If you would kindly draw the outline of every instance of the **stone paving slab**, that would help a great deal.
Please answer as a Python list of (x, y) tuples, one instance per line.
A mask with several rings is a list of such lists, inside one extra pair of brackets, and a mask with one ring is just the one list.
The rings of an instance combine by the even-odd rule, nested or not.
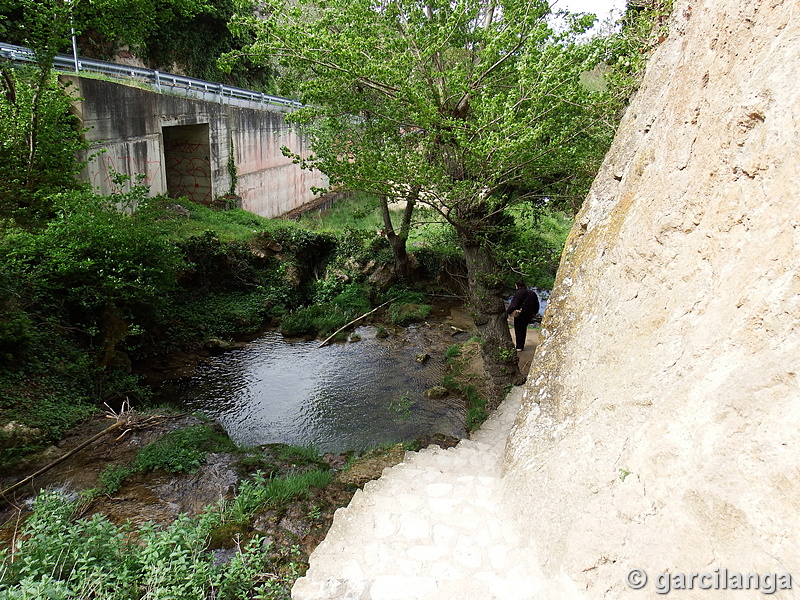
[(470, 439), (448, 449), (432, 446), (417, 452), (407, 452), (403, 462), (385, 470), (379, 479), (369, 482), (355, 494), (347, 507), (338, 509), (326, 538), (311, 554), (307, 575), (297, 580), (292, 591), (293, 600), (525, 600), (543, 597), (538, 568), (505, 511), (501, 493), (501, 464), (506, 440), (521, 402), (522, 388), (514, 388), (498, 409)]

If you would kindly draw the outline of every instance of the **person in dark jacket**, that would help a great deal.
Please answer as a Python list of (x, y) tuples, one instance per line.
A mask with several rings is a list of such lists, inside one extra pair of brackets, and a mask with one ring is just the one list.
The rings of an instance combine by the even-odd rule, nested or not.
[(527, 334), (527, 327), (539, 310), (539, 301), (537, 293), (526, 286), (524, 280), (520, 279), (515, 284), (516, 291), (507, 310), (507, 313), (514, 316), (514, 327), (516, 342), (516, 350), (521, 352), (524, 348)]

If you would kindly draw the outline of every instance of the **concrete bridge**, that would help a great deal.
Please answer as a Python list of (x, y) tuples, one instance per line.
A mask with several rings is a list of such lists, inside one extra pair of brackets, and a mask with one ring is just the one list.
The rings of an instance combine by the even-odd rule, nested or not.
[[(282, 155), (281, 147), (286, 146), (296, 153), (306, 151), (305, 140), (285, 124), (284, 115), (293, 108), (293, 103), (247, 103), (243, 106), (225, 101), (225, 95), (210, 94), (223, 102), (161, 93), (140, 87), (63, 73), (59, 78), (70, 87), (75, 98), (74, 109), (87, 130), (85, 135), (90, 144), (87, 166), (83, 175), (98, 193), (109, 194), (115, 190), (113, 178), (114, 172), (134, 176), (141, 174), (152, 195), (185, 196), (197, 203), (210, 205), (233, 198), (239, 207), (265, 217), (278, 216), (317, 198), (312, 188), (327, 187), (327, 179), (321, 173), (305, 171)], [(207, 84), (220, 90), (219, 84)]]

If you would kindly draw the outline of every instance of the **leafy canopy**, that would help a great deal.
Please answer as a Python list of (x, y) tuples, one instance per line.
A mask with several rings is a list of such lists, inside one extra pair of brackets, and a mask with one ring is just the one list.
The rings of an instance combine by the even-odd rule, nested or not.
[(304, 156), (294, 150), (296, 159), (329, 175), (332, 184), (397, 197), (419, 188), (420, 200), (436, 208), (459, 229), (487, 225), (498, 209), (513, 200), (584, 194), (614, 131), (602, 118), (617, 108), (609, 93), (582, 86), (580, 75), (595, 68), (603, 52), (601, 40), (578, 42), (578, 35), (591, 25), (592, 15), (570, 19), (570, 28), (558, 33), (547, 24), (548, 4), (540, 0), (435, 0), (425, 3), (412, 0), (303, 0), (285, 4), (277, 0), (270, 4), (265, 18), (241, 17), (233, 24), (234, 29), (256, 31), (258, 40), (248, 48), (248, 54), (278, 61), (286, 94), (297, 93), (305, 106), (290, 117), (310, 135), (313, 154)]

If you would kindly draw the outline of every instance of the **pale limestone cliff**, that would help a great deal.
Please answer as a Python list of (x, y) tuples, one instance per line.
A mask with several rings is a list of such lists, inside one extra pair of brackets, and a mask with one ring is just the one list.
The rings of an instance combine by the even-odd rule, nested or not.
[[(506, 448), (505, 490), (542, 570), (550, 598), (653, 598), (658, 573), (716, 572), (792, 573), (793, 590), (777, 592), (772, 598), (800, 598), (800, 272), (800, 2), (789, 0), (676, 0), (668, 36), (650, 61), (643, 86), (622, 121), (618, 134), (571, 233), (543, 326), (544, 337), (525, 390), (522, 409)], [(763, 593), (702, 590), (671, 592), (681, 598), (757, 598)], [(633, 567), (645, 568), (650, 580), (642, 591), (626, 586), (626, 573)]]

